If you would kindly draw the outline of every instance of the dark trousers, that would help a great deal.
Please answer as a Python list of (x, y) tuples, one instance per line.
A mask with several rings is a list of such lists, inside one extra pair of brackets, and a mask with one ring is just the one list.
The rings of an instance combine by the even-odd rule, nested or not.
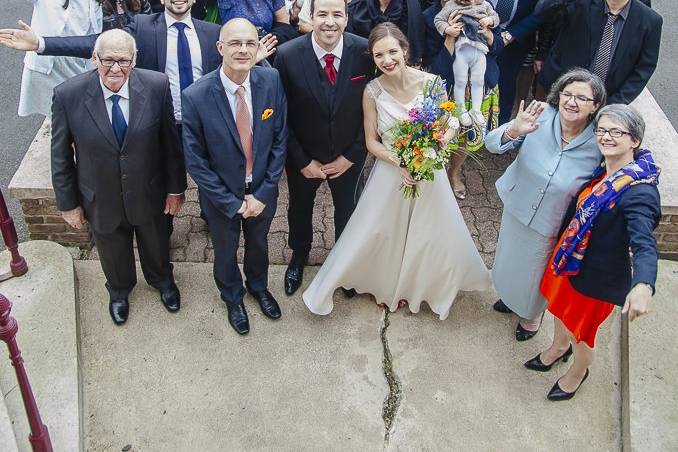
[(507, 46), (497, 58), (497, 62), (500, 70), (499, 85), (499, 101), (500, 105), (499, 120), (500, 125), (510, 121), (513, 106), (516, 94), (516, 84), (518, 76), (529, 50), (523, 47), (520, 43), (514, 42)]
[(244, 272), (248, 287), (255, 291), (265, 290), (268, 286), (268, 234), (276, 209), (276, 203), (269, 204), (259, 216), (244, 219), (241, 215), (237, 215), (233, 218), (229, 218), (213, 206), (206, 198), (200, 195), (200, 204), (210, 226), (209, 230), (214, 250), (214, 264), (213, 269), (214, 279), (223, 301), (232, 306), (242, 303), (245, 292), (243, 281), (237, 261), (237, 252), (239, 247), (241, 228), (244, 236)]
[(137, 282), (133, 240), (135, 234), (142, 271), (148, 284), (159, 290), (167, 289), (174, 281), (170, 262), (168, 221), (164, 213), (154, 216), (152, 221), (142, 225), (132, 226), (125, 218), (111, 233), (100, 233), (93, 230), (93, 235), (98, 252), (101, 265), (107, 281), (107, 289), (112, 297), (127, 297)]
[[(318, 179), (306, 179), (297, 168), (287, 165), (286, 170), (289, 192), (288, 220), (289, 230), (289, 245), (293, 252), (299, 256), (304, 257), (308, 255), (312, 246), (313, 230), (312, 218), (315, 198), (318, 189), (324, 180)], [(327, 179), (331, 193), (334, 207), (335, 242), (339, 238), (356, 206), (362, 186), (361, 178), (364, 161), (364, 156), (361, 161), (355, 162), (346, 172), (336, 179)]]

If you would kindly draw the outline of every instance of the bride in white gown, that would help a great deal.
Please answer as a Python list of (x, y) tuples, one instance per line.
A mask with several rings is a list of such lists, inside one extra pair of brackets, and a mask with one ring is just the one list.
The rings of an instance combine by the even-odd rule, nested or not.
[(389, 130), (400, 120), (407, 118), (409, 110), (423, 99), (423, 85), (435, 76), (407, 66), (405, 60), (408, 44), (406, 38), (394, 24), (386, 23), (374, 27), (367, 46), (377, 66), (384, 74), (367, 85), (363, 99), (367, 148), (377, 159), (358, 204), (344, 231), (321, 268), (303, 295), (304, 302), (314, 314), (327, 315), (333, 310), (333, 293), (338, 287), (353, 288), (359, 293), (371, 293), (377, 301), (395, 312), (401, 300), (406, 300), (412, 313), (418, 312), (424, 300), (441, 320), (447, 317), (458, 291), (486, 290), (490, 285), (489, 273), (478, 252), (462, 217), (444, 170), (436, 171), (434, 182), (419, 182), (420, 197), (405, 200), (400, 189), (402, 183), (410, 184), (414, 182), (408, 172), (393, 161), (392, 140)]

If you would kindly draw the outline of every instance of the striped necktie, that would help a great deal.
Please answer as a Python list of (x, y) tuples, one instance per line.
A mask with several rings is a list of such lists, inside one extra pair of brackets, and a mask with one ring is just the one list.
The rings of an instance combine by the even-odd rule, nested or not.
[(600, 77), (603, 82), (605, 81), (610, 65), (612, 54), (612, 46), (614, 38), (614, 25), (619, 16), (608, 12), (608, 16), (598, 50), (593, 65), (593, 72)]

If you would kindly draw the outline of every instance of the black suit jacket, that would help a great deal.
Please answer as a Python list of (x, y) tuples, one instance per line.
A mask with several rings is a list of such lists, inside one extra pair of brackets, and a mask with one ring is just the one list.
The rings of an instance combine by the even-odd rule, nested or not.
[(362, 95), (366, 84), (374, 75), (374, 65), (367, 52), (367, 40), (349, 33), (343, 33), (344, 45), (334, 95), (334, 102), (330, 102), (323, 84), (327, 84), (320, 65), (312, 46), (310, 33), (281, 45), (278, 49), (274, 65), (278, 69), (289, 102), (288, 113), (289, 136), (288, 141), (288, 162), (300, 170), (309, 164), (313, 158), (325, 164), (342, 155), (354, 163), (365, 157), (366, 150), (364, 136), (362, 104)]
[[(148, 15), (142, 14), (136, 15), (133, 19), (125, 28), (136, 40), (138, 51), (137, 56), (136, 67), (165, 73), (167, 46), (167, 26), (164, 13), (156, 13)], [(95, 42), (98, 34), (84, 36), (56, 37), (45, 37), (45, 47), (41, 55), (67, 56), (85, 58), (91, 58)], [(200, 43), (201, 50), (203, 74), (213, 71), (221, 64), (221, 57), (216, 47), (216, 43), (219, 39), (220, 26), (193, 18), (194, 27)]]
[[(206, 75), (184, 90), (182, 96), (183, 142), (186, 164), (189, 173), (200, 189), (201, 197), (206, 197), (212, 206), (228, 218), (234, 218), (241, 207), (245, 194), (245, 160), (238, 131), (218, 70)], [(287, 105), (284, 91), (277, 72), (273, 69), (254, 66), (250, 72), (250, 83), (252, 94), (253, 124), (253, 148), (252, 195), (275, 211), (278, 189), (278, 182), (284, 167), (286, 156), (287, 126)]]
[(174, 121), (172, 102), (167, 75), (156, 72), (133, 68), (129, 78), (129, 122), (123, 146), (118, 146), (107, 111), (97, 71), (90, 71), (68, 80), (55, 88), (52, 109), (51, 169), (57, 207), (61, 212), (82, 206), (86, 216), (95, 232), (105, 233), (113, 231), (125, 216), (132, 225), (144, 224), (163, 212), (167, 193), (182, 193), (186, 188), (186, 177), (177, 130)]
[[(627, 189), (621, 196), (613, 208), (600, 212), (595, 221), (579, 274), (569, 277), (573, 287), (582, 294), (622, 306), (630, 289), (639, 283), (645, 283), (654, 287), (656, 282), (658, 253), (653, 231), (658, 224), (661, 214), (659, 193), (656, 186), (647, 184), (638, 184)], [(565, 215), (561, 230), (561, 234), (574, 216), (578, 194), (572, 200)], [(631, 269), (631, 259), (629, 253), (629, 247), (633, 254), (633, 273)]]
[[(662, 17), (639, 0), (631, 0), (630, 9), (605, 81), (608, 97), (607, 104), (616, 103), (629, 104), (640, 94), (656, 68), (659, 52), (662, 24)], [(600, 43), (605, 22), (604, 0), (540, 0), (535, 10), (536, 14), (546, 20), (562, 11), (565, 21), (545, 63), (542, 75), (542, 80), (547, 92), (558, 77), (574, 67), (590, 68)]]

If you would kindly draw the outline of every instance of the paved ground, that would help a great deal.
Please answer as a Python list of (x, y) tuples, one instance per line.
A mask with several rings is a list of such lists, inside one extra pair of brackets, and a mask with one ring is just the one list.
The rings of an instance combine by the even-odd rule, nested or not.
[[(495, 293), (467, 293), (459, 296), (448, 320), (441, 321), (425, 307), (417, 316), (401, 310), (386, 317), (367, 295), (347, 300), (337, 292), (335, 311), (325, 318), (310, 314), (297, 295), (287, 298), (282, 293), (283, 266), (271, 266), (271, 289), (281, 302), (284, 317), (275, 323), (265, 318), (249, 296), (245, 301), (251, 321), (251, 335), (239, 338), (227, 324), (225, 305), (219, 301), (208, 264), (178, 263), (174, 269), (183, 294), (183, 308), (176, 315), (164, 311), (156, 292), (141, 282), (132, 294), (130, 319), (124, 327), (115, 327), (109, 318), (101, 271), (96, 261), (76, 261), (82, 334), (81, 345), (84, 392), (85, 448), (89, 451), (118, 451), (129, 444), (132, 451), (185, 451), (256, 450), (281, 451), (540, 450), (619, 450), (621, 442), (620, 423), (619, 317), (614, 315), (602, 330), (595, 368), (582, 390), (570, 404), (550, 404), (544, 397), (565, 366), (544, 374), (527, 371), (521, 364), (547, 345), (553, 322), (546, 318), (544, 330), (531, 342), (518, 344), (512, 338), (515, 319), (496, 313), (491, 308)], [(317, 269), (310, 267), (305, 277), (307, 285)]]

